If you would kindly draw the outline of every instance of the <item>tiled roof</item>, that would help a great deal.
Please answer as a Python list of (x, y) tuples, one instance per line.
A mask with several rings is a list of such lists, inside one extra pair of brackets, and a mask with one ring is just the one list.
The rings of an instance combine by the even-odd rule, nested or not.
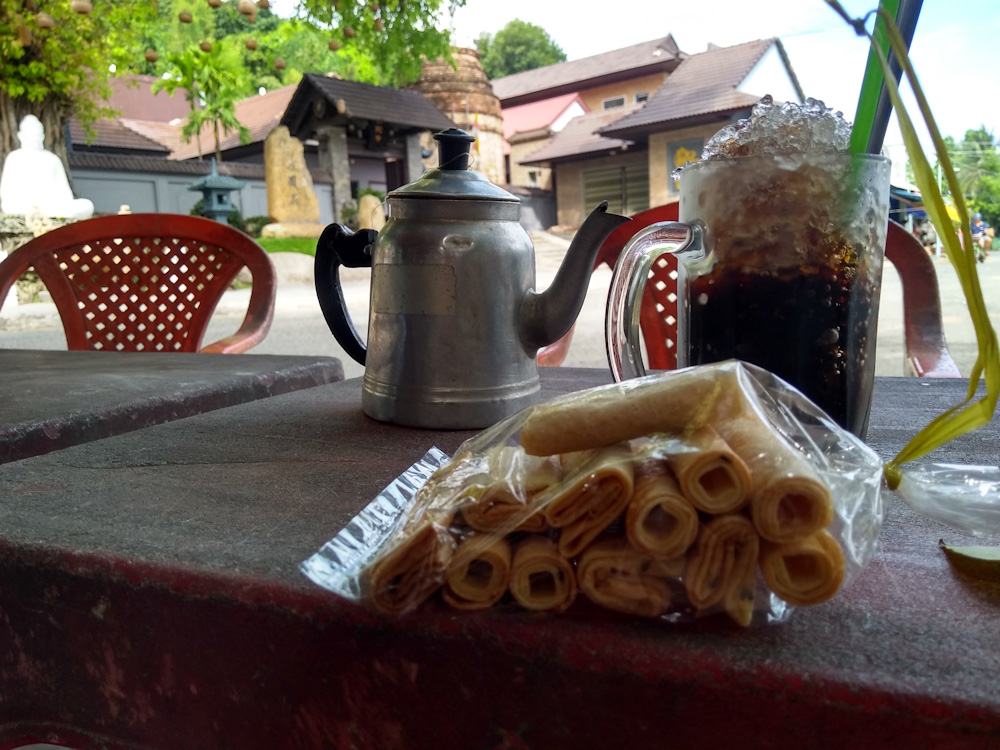
[(736, 90), (768, 50), (774, 45), (783, 53), (779, 39), (772, 38), (725, 47), (715, 48), (688, 57), (650, 98), (643, 108), (605, 128), (602, 133), (609, 136), (633, 137), (654, 127), (661, 129), (664, 123), (689, 119), (714, 113), (722, 113), (749, 107), (758, 101), (759, 97)]
[(110, 82), (112, 92), (108, 103), (111, 108), (121, 112), (121, 117), (149, 121), (168, 122), (173, 119), (185, 117), (189, 109), (185, 96), (186, 92), (182, 89), (172, 96), (162, 90), (153, 95), (152, 88), (159, 80), (156, 76), (127, 74), (112, 78)]
[(532, 103), (504, 108), (503, 113), (503, 137), (508, 140), (514, 133), (536, 130), (550, 126), (561, 115), (575, 102), (578, 102), (583, 110), (587, 110), (586, 106), (576, 92), (565, 95)]
[[(295, 92), (297, 85), (290, 85), (256, 96), (251, 96), (236, 103), (236, 116), (238, 121), (250, 130), (252, 142), (263, 141), (270, 132), (279, 122)], [(190, 143), (181, 143), (168, 158), (181, 160), (198, 157), (198, 145), (193, 137)], [(214, 132), (211, 123), (206, 123), (202, 128), (201, 134), (202, 152), (206, 154), (214, 152)], [(238, 132), (234, 130), (226, 134), (220, 133), (220, 147), (223, 151), (241, 145)]]
[(342, 100), (346, 108), (344, 117), (391, 123), (402, 130), (443, 130), (455, 125), (433, 103), (420, 92), (413, 90), (382, 87), (313, 74), (306, 74), (299, 84), (280, 122), (288, 127), (294, 136), (301, 138), (313, 135), (296, 132), (309, 114), (306, 109), (318, 93), (330, 106), (328, 111), (335, 111), (336, 102)]
[[(187, 175), (195, 178), (211, 174), (211, 161), (193, 159), (181, 161), (150, 157), (127, 155), (78, 152), (69, 152), (68, 159), (71, 168), (116, 171)], [(265, 168), (263, 164), (240, 162), (224, 162), (216, 165), (218, 173), (240, 179), (265, 179)], [(310, 170), (313, 183), (332, 183), (332, 177), (321, 170)]]
[(157, 142), (172, 152), (184, 145), (180, 134), (184, 122), (162, 122), (134, 119), (122, 117), (118, 121), (127, 128), (139, 134)]
[(559, 63), (503, 77), (492, 81), (494, 92), (502, 103), (535, 95), (541, 99), (541, 93), (568, 87), (572, 90), (579, 90), (601, 84), (600, 80), (627, 73), (632, 77), (648, 74), (657, 70), (670, 71), (686, 56), (678, 47), (672, 35), (666, 37), (576, 60)]
[(88, 142), (86, 131), (80, 121), (73, 117), (70, 122), (70, 138), (74, 146), (83, 149), (116, 149), (134, 151), (142, 151), (165, 156), (171, 150), (158, 142), (126, 127), (118, 120), (98, 120), (90, 126), (95, 132), (94, 140)]
[(548, 163), (609, 152), (633, 145), (632, 141), (603, 137), (597, 133), (599, 129), (625, 116), (634, 109), (635, 105), (623, 107), (607, 110), (594, 111), (575, 118), (547, 144), (520, 161), (521, 165)]

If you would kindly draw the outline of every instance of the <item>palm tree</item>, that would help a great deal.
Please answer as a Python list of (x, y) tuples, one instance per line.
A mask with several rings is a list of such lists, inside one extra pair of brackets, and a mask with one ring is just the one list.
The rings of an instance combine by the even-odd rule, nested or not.
[(167, 56), (167, 61), (172, 67), (168, 77), (157, 81), (151, 89), (154, 94), (165, 89), (172, 98), (178, 89), (184, 89), (186, 99), (191, 107), (188, 121), (182, 131), (182, 139), (189, 142), (192, 135), (197, 136), (198, 158), (202, 160), (202, 149), (200, 135), (200, 120), (197, 127), (191, 127), (192, 123), (198, 119), (198, 105), (201, 99), (202, 82), (205, 77), (206, 66), (204, 56), (194, 49), (189, 49), (180, 54), (172, 53)]

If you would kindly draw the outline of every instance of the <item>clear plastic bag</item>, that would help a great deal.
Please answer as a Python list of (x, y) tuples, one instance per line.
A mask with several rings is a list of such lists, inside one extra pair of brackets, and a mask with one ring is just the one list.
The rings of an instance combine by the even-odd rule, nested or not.
[(653, 375), (576, 393), (525, 410), (466, 441), (451, 460), (435, 448), (384, 491), (301, 568), (318, 585), (391, 616), (411, 612), (433, 596), (462, 611), (512, 604), (531, 610), (565, 611), (581, 598), (611, 610), (677, 622), (723, 612), (741, 625), (784, 620), (794, 607), (824, 602), (858, 575), (872, 557), (883, 519), (882, 464), (877, 455), (781, 379), (752, 366), (732, 361)]

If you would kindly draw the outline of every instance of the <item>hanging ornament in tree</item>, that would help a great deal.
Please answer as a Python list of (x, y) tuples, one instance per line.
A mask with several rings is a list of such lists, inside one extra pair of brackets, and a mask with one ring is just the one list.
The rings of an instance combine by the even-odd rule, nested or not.
[(283, 58), (277, 57), (274, 62), (274, 67), (279, 70), (282, 70), (286, 68), (286, 63)]
[(52, 29), (55, 25), (55, 20), (51, 15), (43, 11), (37, 13), (36, 18), (36, 24), (39, 29)]
[(207, 53), (211, 51), (213, 47), (212, 43), (206, 40), (201, 42), (199, 46), (202, 51)]
[(93, 10), (93, 6), (90, 0), (73, 0), (70, 4), (71, 10), (77, 14), (86, 15), (90, 14)]
[(239, 0), (237, 7), (238, 12), (243, 15), (248, 16), (255, 13), (255, 6), (252, 0)]
[(245, 41), (245, 45), (248, 50), (254, 51), (258, 49), (258, 44), (253, 38), (249, 38)]
[(382, 18), (376, 18), (374, 24), (375, 29), (380, 32), (384, 30), (384, 23)]
[(343, 33), (345, 37), (349, 38), (353, 38), (355, 35), (355, 31), (353, 27), (349, 26), (345, 26), (343, 29)]
[(190, 23), (193, 21), (193, 17), (191, 13), (187, 11), (183, 11), (178, 15), (178, 19), (183, 23)]
[(334, 52), (338, 51), (341, 47), (341, 43), (336, 39), (331, 39), (328, 44), (329, 49)]
[(260, 9), (265, 10), (269, 9), (270, 5), (269, 0), (258, 0), (257, 4)]
[(18, 44), (23, 47), (26, 47), (30, 45), (32, 40), (32, 30), (27, 26), (22, 24), (17, 27)]
[(158, 53), (153, 49), (146, 49), (144, 56), (146, 61), (150, 63), (156, 63), (158, 60)]
[(369, 8), (373, 13), (377, 12), (379, 8), (379, 4), (377, 2), (373, 2), (369, 4)]
[(206, 0), (208, 1), (208, 5), (213, 8), (218, 8), (222, 6), (222, 0)]

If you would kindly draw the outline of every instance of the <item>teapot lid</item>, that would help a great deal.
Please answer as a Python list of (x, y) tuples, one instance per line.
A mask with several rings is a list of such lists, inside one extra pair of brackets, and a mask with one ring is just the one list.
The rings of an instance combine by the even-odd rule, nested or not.
[(484, 175), (469, 168), (471, 146), (476, 137), (459, 128), (450, 128), (433, 135), (439, 144), (439, 166), (426, 172), (417, 180), (390, 192), (387, 198), (469, 199), (520, 203), (517, 197), (490, 182)]

